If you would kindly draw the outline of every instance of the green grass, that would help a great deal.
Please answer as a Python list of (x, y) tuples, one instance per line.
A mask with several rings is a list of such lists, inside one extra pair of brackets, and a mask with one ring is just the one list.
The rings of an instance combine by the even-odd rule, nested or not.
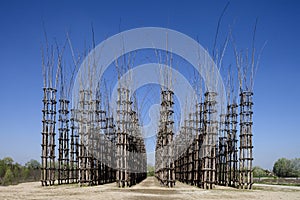
[(276, 185), (291, 186), (299, 186), (300, 188), (300, 183), (287, 183), (273, 182), (267, 182), (262, 181), (258, 182), (253, 182), (256, 184), (261, 184)]

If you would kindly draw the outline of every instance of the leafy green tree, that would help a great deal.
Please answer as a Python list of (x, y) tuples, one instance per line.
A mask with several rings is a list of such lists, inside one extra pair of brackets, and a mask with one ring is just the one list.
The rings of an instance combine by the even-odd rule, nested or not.
[(275, 163), (273, 167), (273, 171), (277, 176), (282, 177), (299, 177), (300, 175), (300, 159), (298, 158), (290, 160), (289, 160), (285, 158), (279, 158)]
[(7, 167), (7, 166), (3, 160), (0, 160), (0, 178), (3, 178), (5, 174)]
[(273, 171), (277, 176), (282, 177), (286, 177), (290, 176), (291, 170), (291, 164), (290, 160), (289, 160), (285, 158), (282, 158), (278, 159), (275, 163), (273, 167)]
[(14, 165), (13, 163), (12, 170), (13, 174), (17, 182), (19, 182), (22, 178), (22, 168), (23, 168), (19, 163), (15, 163)]
[(293, 175), (293, 176), (298, 177), (300, 177), (300, 158), (296, 158), (291, 160), (291, 164)]
[(13, 159), (10, 157), (6, 157), (1, 160), (0, 161), (0, 178), (4, 178), (5, 175), (9, 167), (12, 171), (13, 163), (14, 162)]
[(154, 166), (148, 165), (147, 168), (147, 172), (148, 170), (147, 176), (154, 176), (154, 172), (155, 170)]
[(25, 164), (25, 168), (29, 171), (25, 170), (24, 174), (27, 180), (37, 180), (40, 173), (39, 170), (41, 168), (41, 164), (36, 160), (32, 159)]
[(42, 166), (41, 165), (37, 160), (32, 159), (26, 163), (25, 166), (26, 167), (30, 169), (38, 169)]
[(12, 166), (13, 162), (14, 162), (12, 158), (10, 157), (6, 157), (2, 159), (4, 160), (3, 161), (5, 165)]
[(268, 176), (267, 171), (262, 168), (258, 166), (255, 166), (253, 169), (253, 176), (256, 177), (264, 177)]
[(12, 173), (11, 169), (7, 169), (5, 175), (3, 179), (3, 183), (4, 185), (8, 185), (13, 183), (14, 176), (13, 175), (13, 171)]
[(29, 178), (30, 176), (30, 169), (26, 167), (24, 167), (22, 171), (22, 176), (24, 180), (25, 178), (25, 180)]

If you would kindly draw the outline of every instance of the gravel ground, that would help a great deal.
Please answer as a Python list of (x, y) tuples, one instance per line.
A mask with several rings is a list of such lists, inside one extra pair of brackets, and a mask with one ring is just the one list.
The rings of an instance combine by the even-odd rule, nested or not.
[(300, 199), (300, 187), (280, 186), (275, 186), (258, 184), (254, 185), (254, 190), (241, 190), (218, 186), (212, 190), (205, 190), (190, 186), (177, 182), (175, 188), (168, 188), (160, 187), (157, 181), (152, 177), (150, 177), (139, 184), (130, 188), (117, 188), (115, 183), (90, 187), (80, 187), (76, 184), (44, 187), (41, 186), (39, 182), (22, 183), (22, 184), (11, 186), (0, 186), (0, 200), (9, 199), (20, 199), (24, 200), (29, 199), (53, 199), (57, 200), (62, 199), (70, 199), (74, 200), (79, 199), (90, 199), (121, 200), (125, 199), (142, 200), (148, 200), (152, 199), (156, 200), (179, 199), (204, 199), (208, 200), (213, 199), (222, 199), (226, 200), (233, 199), (241, 199), (250, 200), (259, 199), (263, 200), (270, 199), (274, 200), (285, 199), (291, 200), (296, 199)]

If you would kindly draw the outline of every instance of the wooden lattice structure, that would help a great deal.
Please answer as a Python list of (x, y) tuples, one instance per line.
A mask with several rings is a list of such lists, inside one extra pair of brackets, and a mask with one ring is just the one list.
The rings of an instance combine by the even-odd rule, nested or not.
[(132, 102), (130, 101), (129, 94), (129, 90), (126, 88), (118, 88), (117, 113), (117, 140), (116, 147), (117, 145), (117, 156), (116, 154), (117, 166), (116, 179), (118, 188), (119, 187), (125, 187), (130, 186), (128, 161), (129, 145), (129, 137), (128, 139), (129, 131), (129, 125), (131, 106)]
[(59, 141), (58, 151), (59, 155), (58, 156), (58, 184), (69, 183), (70, 170), (69, 147), (69, 120), (68, 116), (69, 112), (69, 101), (65, 99), (60, 99), (59, 102), (59, 120), (58, 118), (59, 124), (59, 129), (58, 127), (59, 134), (58, 143)]
[(222, 185), (226, 185), (226, 163), (226, 151), (227, 141), (226, 122), (226, 116), (225, 114), (221, 114), (220, 116), (219, 123), (219, 139), (217, 149), (217, 167), (216, 171), (217, 177), (217, 184)]
[(226, 149), (226, 164), (227, 162), (226, 169), (226, 185), (236, 187), (238, 182), (238, 159), (237, 134), (237, 116), (238, 116), (237, 112), (237, 108), (238, 106), (234, 103), (227, 106), (226, 125), (227, 136)]
[[(86, 185), (99, 185), (114, 182), (120, 187), (129, 187), (138, 183), (146, 178), (147, 164), (146, 148), (140, 125), (139, 111), (130, 96), (133, 92), (128, 88), (133, 77), (127, 79), (125, 84), (118, 84), (116, 108), (111, 109), (108, 102), (102, 103), (101, 96), (107, 95), (99, 86), (95, 92), (92, 87), (95, 78), (92, 74), (96, 71), (91, 65), (87, 71), (88, 76), (79, 81), (78, 101), (72, 105), (68, 90), (71, 90), (65, 84), (66, 73), (62, 68), (62, 57), (60, 53), (56, 61), (51, 51), (47, 62), (43, 62), (44, 84), (43, 92), (41, 161), (41, 182), (43, 186), (58, 184), (77, 183), (81, 186)], [(217, 102), (218, 96), (217, 91), (207, 91), (200, 95), (201, 101), (188, 106), (196, 108), (184, 116), (183, 123), (179, 125), (179, 134), (175, 136), (174, 114), (175, 116), (173, 84), (172, 74), (170, 70), (161, 71), (163, 86), (160, 92), (161, 99), (160, 106), (160, 113), (155, 150), (155, 176), (163, 187), (175, 187), (175, 180), (205, 189), (212, 189), (216, 185), (221, 185), (248, 189), (252, 189), (253, 179), (252, 163), (253, 159), (252, 151), (253, 147), (252, 141), (253, 91), (253, 62), (251, 68), (250, 85), (247, 81), (248, 65), (244, 63), (242, 56), (236, 52), (239, 83), (239, 103), (235, 98), (234, 90), (227, 91), (228, 101), (224, 112), (220, 114), (217, 110), (218, 104), (223, 102)], [(123, 71), (131, 66), (118, 67), (118, 82)], [(55, 60), (57, 64), (56, 75), (53, 75)], [(172, 58), (167, 56), (167, 63), (171, 63)], [(59, 82), (61, 89), (56, 90)], [(196, 81), (195, 85), (202, 84)], [(54, 77), (56, 82), (52, 84)], [(71, 78), (68, 82), (73, 83)], [(58, 138), (55, 137), (58, 131)]]
[(78, 115), (78, 110), (74, 109), (72, 109), (71, 112), (71, 116), (70, 121), (71, 125), (70, 126), (71, 130), (70, 139), (70, 180), (71, 183), (76, 183), (78, 182), (79, 174), (79, 159), (78, 161), (79, 155), (79, 138)]
[(162, 186), (173, 187), (175, 184), (175, 176), (173, 156), (174, 156), (173, 151), (173, 137), (174, 133), (173, 126), (174, 122), (173, 115), (173, 97), (174, 93), (170, 90), (163, 90), (161, 93), (161, 101), (160, 120), (159, 131), (158, 129), (156, 148), (156, 165), (155, 170), (156, 176), (160, 182)]
[(253, 113), (252, 108), (253, 104), (252, 99), (253, 92), (243, 91), (240, 95), (240, 147), (239, 165), (240, 163), (239, 170), (239, 187), (243, 189), (251, 189), (252, 187), (253, 182), (252, 161), (253, 160), (252, 153), (253, 146), (252, 143), (252, 115)]
[(44, 106), (42, 111), (43, 113), (43, 117), (42, 124), (43, 122), (42, 135), (42, 150), (41, 161), (42, 159), (41, 168), (41, 182), (43, 186), (52, 185), (54, 185), (55, 179), (55, 140), (56, 110), (56, 94), (57, 90), (53, 88), (45, 88), (43, 89), (44, 93), (44, 97), (43, 102)]
[(80, 92), (79, 113), (79, 139), (80, 137), (79, 146), (79, 158), (78, 156), (79, 164), (79, 181), (80, 185), (86, 184), (88, 185), (92, 185), (92, 169), (93, 159), (90, 150), (91, 152), (91, 147), (90, 143), (91, 141), (89, 139), (91, 135), (91, 125), (92, 121), (91, 116), (92, 109), (91, 108), (91, 95), (92, 95), (90, 90), (81, 90)]
[(117, 134), (116, 141), (116, 181), (118, 187), (128, 187), (136, 184), (146, 178), (146, 154), (145, 145), (140, 132), (138, 119), (137, 112), (133, 110), (132, 105), (133, 103), (130, 99), (129, 95), (130, 91), (126, 88), (120, 87), (118, 90), (117, 111), (116, 130)]

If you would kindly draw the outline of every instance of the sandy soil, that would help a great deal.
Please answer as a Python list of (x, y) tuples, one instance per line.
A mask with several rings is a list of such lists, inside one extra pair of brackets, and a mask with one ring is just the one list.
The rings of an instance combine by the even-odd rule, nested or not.
[(0, 200), (9, 199), (56, 199), (54, 200), (63, 199), (70, 199), (74, 200), (79, 199), (91, 199), (120, 200), (125, 199), (142, 200), (155, 199), (153, 200), (163, 199), (161, 200), (170, 199), (207, 199), (205, 200), (214, 199), (247, 199), (251, 200), (258, 199), (273, 199), (271, 200), (287, 199), (291, 200), (296, 199), (300, 199), (300, 187), (293, 187), (261, 185), (255, 185), (253, 190), (248, 191), (217, 186), (214, 190), (205, 190), (190, 186), (177, 182), (175, 188), (164, 188), (159, 186), (157, 182), (153, 177), (150, 177), (139, 184), (130, 188), (117, 188), (115, 183), (91, 187), (80, 187), (76, 184), (70, 185), (66, 185), (42, 187), (39, 182), (24, 183), (14, 186), (0, 187)]

